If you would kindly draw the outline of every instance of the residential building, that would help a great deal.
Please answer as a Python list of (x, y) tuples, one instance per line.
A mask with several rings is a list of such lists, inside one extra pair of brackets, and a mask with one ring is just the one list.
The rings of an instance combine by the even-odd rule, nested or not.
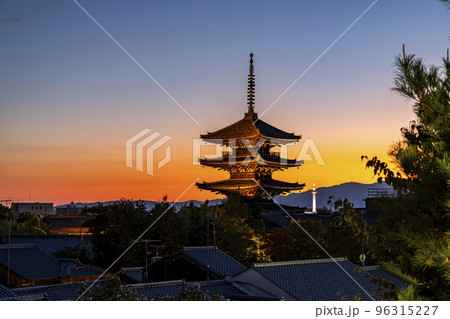
[(43, 216), (54, 215), (55, 213), (53, 209), (53, 203), (45, 203), (36, 202), (32, 203), (12, 203), (12, 207), (14, 207), (17, 216), (21, 213), (31, 213), (38, 216)]
[(89, 227), (84, 226), (85, 222), (90, 218), (86, 216), (48, 216), (44, 218), (44, 222), (48, 223), (49, 229), (49, 233), (52, 234), (80, 235), (89, 235)]
[(103, 269), (88, 265), (81, 264), (76, 259), (59, 259), (41, 250), (34, 244), (20, 244), (18, 245), (0, 245), (0, 281), (10, 287), (20, 287), (41, 285), (45, 285), (68, 282), (93, 280), (103, 273)]
[(74, 204), (67, 204), (67, 205), (56, 207), (56, 215), (61, 216), (77, 216), (86, 215), (86, 206), (81, 206)]
[(166, 281), (183, 279), (187, 281), (199, 281), (223, 279), (228, 276), (233, 276), (238, 273), (244, 271), (246, 267), (230, 256), (213, 246), (199, 246), (197, 247), (185, 247), (173, 254), (162, 258), (149, 265), (148, 270), (148, 281)]

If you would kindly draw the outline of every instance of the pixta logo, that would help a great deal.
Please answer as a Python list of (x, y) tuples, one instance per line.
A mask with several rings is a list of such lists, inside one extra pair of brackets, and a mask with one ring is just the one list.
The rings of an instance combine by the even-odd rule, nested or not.
[[(154, 152), (173, 138), (169, 136), (159, 137), (163, 134), (155, 131), (150, 134), (151, 130), (146, 128), (126, 141), (126, 166), (132, 168), (133, 166), (133, 146), (135, 146), (135, 169), (142, 172), (144, 171), (144, 151), (146, 151), (146, 174), (153, 176), (154, 174)], [(165, 157), (157, 163), (157, 168), (158, 170), (171, 161), (171, 146), (167, 146), (165, 149)]]

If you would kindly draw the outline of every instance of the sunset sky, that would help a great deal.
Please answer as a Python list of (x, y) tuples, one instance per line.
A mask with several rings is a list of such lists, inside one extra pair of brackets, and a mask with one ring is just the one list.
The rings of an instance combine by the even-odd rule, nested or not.
[[(336, 1), (97, 1), (78, 0), (79, 4), (166, 90), (193, 116), (198, 125), (120, 49), (118, 45), (72, 0), (28, 1), (0, 0), (0, 199), (65, 203), (116, 200), (121, 198), (161, 200), (165, 193), (173, 201), (196, 179), (210, 181), (226, 178), (227, 174), (192, 164), (192, 140), (209, 131), (214, 131), (241, 119), (245, 111), (249, 53), (254, 52), (256, 84), (256, 113), (262, 114), (373, 2), (364, 0)], [(407, 52), (424, 58), (426, 63), (440, 64), (449, 46), (449, 10), (436, 0), (379, 0), (309, 70), (261, 119), (288, 132), (293, 132), (314, 140), (327, 165), (319, 166), (314, 161), (305, 163), (302, 167), (275, 174), (275, 178), (306, 183), (306, 188), (328, 186), (350, 181), (371, 183), (376, 181), (360, 160), (361, 154), (385, 158), (389, 145), (400, 137), (399, 129), (414, 118), (410, 103), (391, 90), (394, 73), (393, 63), (404, 42)], [(145, 128), (171, 136), (172, 161), (151, 176), (125, 166), (125, 141)], [(198, 190), (194, 185), (179, 201), (219, 198), (214, 193)], [(156, 153), (157, 160), (164, 158), (164, 147)]]

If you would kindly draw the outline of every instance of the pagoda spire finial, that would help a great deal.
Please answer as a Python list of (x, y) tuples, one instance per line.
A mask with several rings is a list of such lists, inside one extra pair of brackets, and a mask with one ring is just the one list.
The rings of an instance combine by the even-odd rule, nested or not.
[(248, 112), (252, 114), (254, 110), (255, 98), (254, 92), (255, 88), (254, 68), (253, 63), (253, 53), (250, 53), (250, 64), (248, 80), (248, 92), (247, 96), (248, 106)]

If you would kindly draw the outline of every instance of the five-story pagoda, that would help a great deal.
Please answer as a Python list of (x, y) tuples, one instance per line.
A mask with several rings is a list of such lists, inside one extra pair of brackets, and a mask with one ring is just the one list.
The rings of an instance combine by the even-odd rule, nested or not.
[(255, 82), (253, 60), (253, 54), (250, 54), (250, 70), (248, 78), (248, 111), (242, 119), (220, 130), (201, 135), (202, 140), (222, 145), (227, 150), (222, 152), (222, 156), (217, 158), (200, 158), (201, 165), (209, 166), (215, 168), (228, 171), (230, 175), (229, 179), (212, 182), (196, 183), (200, 189), (208, 190), (226, 195), (231, 192), (237, 192), (246, 198), (255, 199), (267, 199), (274, 196), (302, 189), (305, 184), (283, 182), (272, 178), (273, 172), (300, 166), (303, 162), (279, 157), (281, 152), (272, 152), (273, 148), (282, 146), (299, 140), (301, 136), (283, 131), (259, 119), (254, 111), (255, 103)]

